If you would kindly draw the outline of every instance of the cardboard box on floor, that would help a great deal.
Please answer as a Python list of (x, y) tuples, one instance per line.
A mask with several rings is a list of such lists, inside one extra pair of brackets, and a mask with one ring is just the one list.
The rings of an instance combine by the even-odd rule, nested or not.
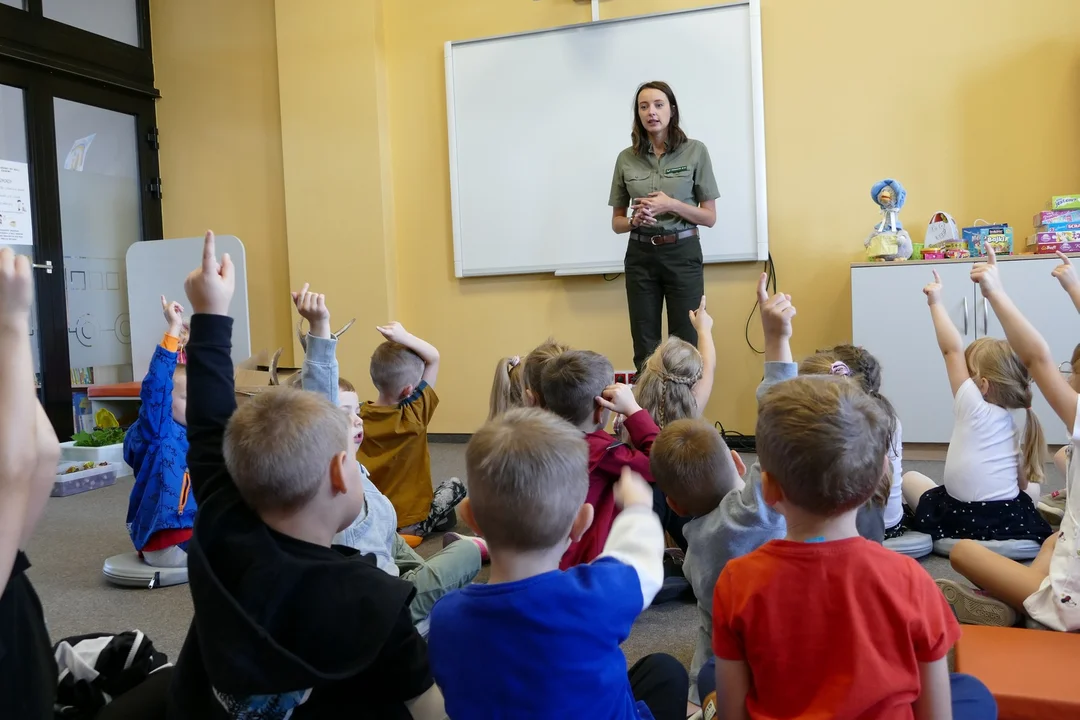
[(292, 387), (300, 382), (300, 368), (282, 367), (278, 364), (282, 351), (280, 347), (271, 357), (267, 350), (263, 350), (237, 365), (234, 374), (235, 392), (238, 402), (262, 393), (272, 391), (282, 387)]

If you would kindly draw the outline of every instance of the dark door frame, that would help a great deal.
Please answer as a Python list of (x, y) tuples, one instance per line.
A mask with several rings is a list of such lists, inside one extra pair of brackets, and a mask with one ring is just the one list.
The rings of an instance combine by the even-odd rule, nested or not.
[(64, 266), (53, 98), (60, 98), (135, 116), (139, 172), (142, 240), (159, 239), (163, 236), (160, 193), (156, 185), (159, 174), (154, 98), (144, 93), (134, 93), (111, 84), (54, 73), (36, 66), (0, 57), (0, 84), (17, 87), (23, 90), (31, 187), (35, 257), (38, 263), (52, 262), (52, 274), (36, 270), (42, 402), (59, 436), (63, 439), (70, 437), (73, 429), (65, 271)]

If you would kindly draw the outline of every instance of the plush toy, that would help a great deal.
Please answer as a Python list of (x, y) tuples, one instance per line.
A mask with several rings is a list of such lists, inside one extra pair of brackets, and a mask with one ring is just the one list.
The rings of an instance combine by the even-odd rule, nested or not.
[(898, 180), (886, 179), (875, 184), (871, 190), (871, 197), (880, 208), (882, 219), (864, 243), (868, 259), (879, 261), (897, 261), (910, 259), (913, 250), (911, 236), (903, 228), (898, 218), (899, 211), (904, 205), (906, 198), (906, 192)]

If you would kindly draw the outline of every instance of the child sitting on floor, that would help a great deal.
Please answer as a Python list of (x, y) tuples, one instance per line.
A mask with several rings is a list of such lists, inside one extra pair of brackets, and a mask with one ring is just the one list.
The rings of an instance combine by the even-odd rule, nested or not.
[[(550, 411), (568, 421), (584, 433), (589, 450), (587, 503), (594, 508), (595, 517), (591, 525), (567, 549), (560, 564), (562, 569), (589, 562), (599, 556), (606, 542), (617, 512), (613, 487), (626, 465), (651, 482), (648, 453), (659, 430), (648, 413), (639, 406), (629, 385), (613, 384), (614, 370), (607, 358), (592, 351), (567, 351), (548, 362), (544, 368), (542, 379), (543, 397)], [(619, 441), (605, 430), (612, 411), (626, 416), (625, 426), (633, 443), (633, 447)]]
[(439, 352), (429, 343), (409, 333), (397, 322), (377, 328), (386, 340), (378, 346), (371, 358), (370, 375), (379, 394), (376, 401), (362, 403), (360, 411), (366, 430), (358, 458), (371, 474), (372, 482), (393, 502), (402, 534), (424, 537), (432, 532), (450, 530), (456, 523), (454, 509), (465, 496), (465, 486), (455, 477), (443, 483), (433, 492), (427, 428), (440, 401), (434, 390), (440, 364)]
[[(480, 571), (482, 559), (486, 554), (486, 544), (481, 538), (468, 538), (451, 533), (444, 540), (444, 549), (426, 560), (414, 551), (397, 532), (397, 518), (392, 504), (372, 483), (366, 469), (360, 465), (364, 496), (364, 508), (349, 527), (335, 535), (333, 542), (375, 556), (378, 567), (391, 575), (411, 582), (417, 590), (410, 604), (413, 620), (422, 634), (426, 634), (430, 612), (435, 602), (450, 591), (468, 585)], [(291, 294), (300, 316), (308, 321), (310, 329), (306, 341), (306, 353), (301, 372), (301, 388), (326, 396), (350, 417), (354, 458), (363, 440), (364, 426), (359, 414), (358, 394), (351, 383), (338, 375), (337, 340), (330, 333), (330, 313), (324, 295), (310, 292), (307, 284), (300, 291)]]
[[(667, 423), (684, 418), (700, 418), (712, 392), (716, 363), (715, 348), (711, 332), (713, 321), (706, 308), (704, 295), (697, 310), (690, 311), (690, 321), (698, 336), (698, 348), (675, 336), (668, 337), (646, 360), (634, 384), (634, 393), (641, 407), (647, 411), (661, 430)], [(655, 500), (654, 510), (660, 517), (663, 526), (680, 549), (685, 552), (687, 545), (683, 530), (686, 520), (669, 506), (659, 486), (654, 485)], [(629, 442), (621, 417), (616, 417), (615, 436)]]
[(195, 616), (177, 662), (170, 691), (170, 718), (290, 717), (295, 720), (341, 716), (342, 709), (362, 703), (365, 715), (397, 719), (444, 718), (442, 699), (430, 676), (425, 642), (414, 627), (409, 607), (414, 587), (378, 569), (370, 556), (333, 544), (334, 534), (350, 526), (365, 505), (361, 475), (352, 451), (355, 432), (343, 412), (318, 394), (287, 388), (272, 389), (236, 405), (231, 348), (232, 319), (227, 315), (236, 280), (228, 254), (217, 262), (213, 233), (207, 233), (201, 267), (188, 276), (185, 286), (193, 311), (188, 358), (189, 387), (188, 418), (192, 488), (200, 506), (189, 548), (189, 574)]
[(523, 407), (526, 405), (525, 392), (524, 367), (519, 356), (500, 358), (496, 367), (490, 396), (488, 421), (511, 408)]
[[(964, 349), (963, 341), (941, 300), (943, 288), (935, 270), (934, 281), (924, 288), (954, 398), (954, 427), (947, 453), (942, 487), (921, 473), (909, 472), (904, 476), (904, 499), (915, 514), (914, 528), (935, 538), (964, 538), (978, 540), (1045, 540), (1053, 531), (1036, 510), (1046, 448), (1039, 420), (1032, 410), (1031, 375), (1007, 341), (988, 337), (978, 339)], [(1021, 445), (1011, 409), (1026, 411), (1026, 424)]]
[(669, 421), (701, 417), (712, 391), (716, 365), (715, 348), (711, 333), (713, 321), (707, 310), (703, 296), (698, 309), (690, 312), (690, 320), (698, 336), (698, 348), (674, 336), (668, 337), (647, 359), (634, 384), (635, 395), (641, 407), (647, 410), (661, 430)]
[(902, 431), (899, 419), (891, 402), (881, 394), (881, 366), (877, 359), (863, 348), (845, 344), (826, 350), (820, 351), (804, 359), (799, 365), (799, 375), (838, 375), (850, 377), (858, 382), (865, 392), (880, 403), (893, 424), (888, 452), (889, 467), (880, 485), (865, 508), (861, 508), (859, 517), (860, 535), (877, 542), (902, 536), (906, 531), (903, 525), (902, 464)]
[(650, 454), (650, 467), (656, 483), (666, 495), (666, 501), (679, 516), (688, 518), (683, 529), (688, 545), (682, 569), (697, 598), (700, 619), (697, 642), (690, 670), (690, 700), (697, 704), (696, 677), (702, 666), (711, 657), (712, 593), (726, 557), (714, 551), (715, 546), (728, 546), (732, 541), (727, 535), (731, 530), (720, 504), (726, 494), (743, 489), (742, 476), (747, 470), (738, 452), (730, 451), (716, 429), (704, 420), (687, 418), (668, 423), (657, 437)]
[(192, 534), (197, 503), (190, 495), (190, 483), (187, 467), (188, 442), (186, 428), (187, 377), (184, 366), (178, 364), (184, 309), (179, 303), (167, 301), (162, 295), (162, 308), (168, 327), (162, 342), (156, 349), (141, 385), (139, 417), (124, 436), (124, 459), (134, 472), (135, 480), (129, 499), (126, 526), (135, 548), (146, 563), (156, 567), (171, 568), (184, 567), (187, 563), (186, 547)]
[[(747, 475), (744, 487), (728, 493), (722, 500), (716, 514), (718, 535), (724, 541), (711, 543), (712, 563), (720, 569), (731, 559), (744, 555), (771, 540), (783, 537), (786, 531), (786, 523), (783, 515), (767, 504), (762, 495), (761, 471), (759, 463), (753, 463)], [(797, 377), (799, 368), (793, 359), (790, 343), (793, 331), (792, 320), (797, 312), (790, 295), (778, 293), (769, 298), (767, 291), (767, 274), (761, 273), (757, 289), (765, 346), (764, 377), (756, 392), (759, 402), (766, 392), (775, 385)], [(882, 542), (884, 526), (882, 509), (869, 503), (859, 509), (856, 518), (860, 535), (876, 542)], [(881, 486), (889, 479), (883, 470)]]
[[(1044, 494), (1037, 505), (1037, 509), (1053, 528), (1061, 525), (1067, 505), (1067, 488)], [(1061, 364), (1060, 369), (1067, 377), (1069, 386), (1075, 391), (1080, 392), (1080, 343), (1074, 347), (1070, 361)], [(1067, 477), (1068, 473), (1068, 464), (1072, 457), (1073, 445), (1069, 444), (1062, 447), (1056, 452), (1053, 459), (1055, 466), (1060, 473)], [(1072, 271), (1071, 261), (1065, 255), (1065, 260), (1069, 262), (1067, 267)]]
[[(1080, 489), (1077, 485), (1080, 468), (1075, 448), (1080, 444), (1080, 394), (1062, 375), (1055, 363), (1045, 340), (1023, 316), (1003, 289), (992, 246), (987, 243), (988, 263), (974, 266), (971, 272), (972, 280), (979, 283), (1002, 326), (1007, 338), (1045, 397), (1069, 430), (1072, 450), (1066, 474), (1067, 502), (1062, 514), (1060, 530), (1046, 539), (1037, 557), (1029, 567), (999, 555), (972, 541), (962, 540), (955, 545), (950, 555), (953, 568), (980, 587), (983, 592), (977, 592), (951, 581), (939, 580), (939, 584), (962, 622), (1007, 626), (1016, 623), (1016, 610), (1023, 610), (1034, 620), (1054, 630), (1072, 632), (1080, 630)], [(1055, 269), (1055, 278), (1071, 270), (1071, 262), (1064, 258), (1065, 264)], [(1066, 290), (1072, 289), (1063, 281)]]
[[(471, 503), (463, 513), (467, 522), (489, 541), (492, 561), (489, 584), (469, 586), (446, 596), (433, 608), (429, 649), (433, 672), (445, 695), (448, 716), (476, 720), (512, 718), (601, 718), (608, 720), (683, 720), (686, 716), (687, 673), (674, 657), (656, 654), (641, 659), (627, 674), (625, 656), (618, 645), (628, 636), (634, 621), (663, 583), (663, 533), (652, 507), (652, 489), (626, 466), (613, 494), (623, 510), (614, 522), (602, 555), (591, 564), (580, 564), (567, 571), (557, 570), (565, 549), (589, 527), (593, 512), (586, 500), (590, 451), (581, 431), (555, 415), (535, 409), (515, 409), (485, 424), (472, 438), (465, 453)], [(462, 648), (469, 648), (468, 661), (463, 661)]]
[(546, 408), (542, 386), (542, 373), (548, 362), (567, 351), (571, 348), (550, 338), (530, 352), (525, 359), (523, 371), (525, 405), (531, 407)]
[(861, 538), (856, 527), (856, 513), (879, 488), (892, 429), (891, 417), (851, 379), (832, 376), (805, 376), (774, 386), (761, 399), (756, 434), (764, 499), (786, 517), (787, 535), (725, 565), (714, 590), (713, 626), (717, 697), (721, 717), (936, 718), (995, 718), (997, 709), (988, 690), (973, 678), (948, 674), (947, 653), (960, 634), (959, 625), (931, 579), (916, 561)]

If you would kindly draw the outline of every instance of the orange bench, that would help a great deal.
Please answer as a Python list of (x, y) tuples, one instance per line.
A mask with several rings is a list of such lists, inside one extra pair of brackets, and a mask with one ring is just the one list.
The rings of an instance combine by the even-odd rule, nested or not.
[(91, 385), (87, 389), (87, 393), (90, 398), (115, 397), (133, 398), (138, 399), (140, 395), (141, 387), (141, 382), (124, 382), (125, 383)]
[(1080, 718), (1080, 684), (1076, 677), (1076, 661), (1080, 656), (1080, 634), (1049, 631), (964, 625), (962, 635), (955, 647), (955, 671), (975, 676), (986, 685), (998, 703), (1000, 720), (1048, 720), (1056, 718)]

